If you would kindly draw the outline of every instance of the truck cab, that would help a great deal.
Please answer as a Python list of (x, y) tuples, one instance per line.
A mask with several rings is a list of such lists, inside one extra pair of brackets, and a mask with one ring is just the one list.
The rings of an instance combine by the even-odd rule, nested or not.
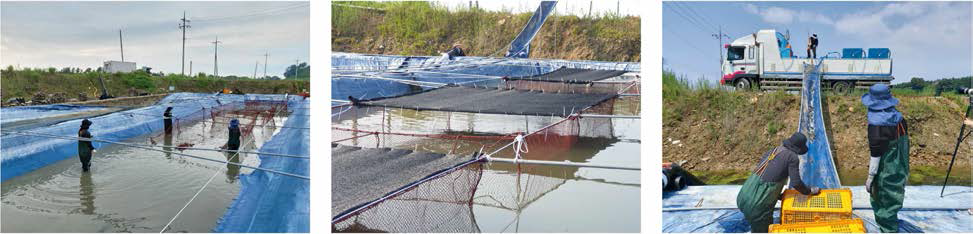
[(819, 59), (814, 59), (796, 56), (795, 49), (791, 44), (786, 36), (772, 29), (759, 31), (736, 39), (725, 46), (727, 53), (725, 58), (722, 62), (722, 76), (720, 80), (720, 84), (734, 86), (739, 89), (747, 89), (758, 88), (765, 90), (783, 89), (787, 90), (800, 89), (801, 81), (803, 77), (802, 68), (804, 64), (812, 64), (820, 62), (823, 81), (822, 86), (840, 92), (846, 92), (854, 88), (867, 89), (871, 84), (882, 83), (888, 84), (893, 78), (891, 74), (892, 62), (889, 49), (885, 48), (870, 48), (867, 54), (862, 48), (846, 48), (837, 56), (828, 57), (824, 51), (819, 51)]

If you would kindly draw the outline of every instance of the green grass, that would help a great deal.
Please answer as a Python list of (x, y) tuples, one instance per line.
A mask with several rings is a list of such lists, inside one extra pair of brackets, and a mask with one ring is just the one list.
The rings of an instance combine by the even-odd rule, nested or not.
[[(522, 29), (533, 13), (514, 13), (510, 10), (489, 11), (474, 7), (450, 10), (430, 2), (352, 2), (340, 1), (332, 5), (332, 46), (334, 51), (410, 55), (437, 55), (455, 43), (461, 43), (469, 56), (502, 56), (510, 42)], [(532, 57), (542, 58), (582, 59), (608, 61), (640, 61), (640, 19), (636, 17), (624, 17), (612, 14), (603, 14), (587, 17), (552, 14), (532, 43)], [(344, 5), (350, 5), (374, 8), (378, 10), (349, 7)]]
[(310, 82), (306, 80), (256, 80), (237, 77), (218, 78), (207, 76), (201, 76), (191, 77), (179, 75), (153, 76), (143, 72), (107, 74), (100, 74), (96, 72), (61, 72), (56, 69), (28, 69), (15, 70), (11, 68), (3, 69), (0, 79), (2, 83), (2, 92), (4, 100), (15, 97), (22, 97), (28, 100), (36, 93), (63, 93), (69, 98), (76, 98), (80, 92), (91, 98), (95, 98), (101, 94), (99, 76), (104, 76), (105, 85), (111, 95), (118, 97), (123, 96), (130, 96), (134, 93), (167, 93), (169, 86), (175, 86), (175, 92), (215, 92), (224, 88), (239, 89), (246, 93), (297, 93), (301, 91), (310, 89)]

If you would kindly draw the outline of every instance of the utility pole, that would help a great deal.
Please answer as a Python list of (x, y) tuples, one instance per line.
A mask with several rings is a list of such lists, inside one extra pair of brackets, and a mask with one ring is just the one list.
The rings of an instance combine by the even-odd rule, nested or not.
[(591, 13), (593, 6), (593, 0), (591, 0), (589, 3), (589, 10), (587, 16), (587, 18), (590, 18), (591, 17)]
[[(188, 23), (191, 21), (186, 19), (186, 15), (185, 10), (179, 26), (180, 29), (182, 29), (182, 54), (181, 67), (181, 71), (182, 75), (185, 75), (185, 43), (186, 39), (185, 34), (187, 28), (190, 28), (190, 25)], [(190, 73), (192, 73), (191, 70), (193, 69), (190, 69)]]
[(617, 0), (616, 3), (616, 17), (619, 16), (620, 16), (620, 0)]
[(256, 79), (257, 70), (259, 65), (259, 61), (256, 61), (255, 64), (254, 72), (253, 74), (253, 78)]
[(266, 53), (265, 51), (264, 57), (265, 55), (264, 71), (263, 78), (267, 78), (267, 66), (269, 53)]
[(218, 40), (218, 36), (217, 36), (215, 41), (211, 42), (214, 44), (214, 77), (218, 77), (218, 44), (223, 42)]
[(192, 75), (192, 60), (190, 60), (189, 73), (191, 77)]
[(723, 56), (723, 44), (722, 40), (725, 36), (728, 40), (730, 36), (725, 35), (722, 31), (722, 25), (720, 25), (717, 34), (712, 34), (711, 36), (715, 37), (718, 39), (719, 43), (719, 51), (720, 57), (719, 61), (720, 65), (720, 69), (718, 74), (722, 74)]
[(121, 61), (124, 62), (124, 52), (122, 40), (122, 30), (119, 30), (119, 39), (121, 55)]

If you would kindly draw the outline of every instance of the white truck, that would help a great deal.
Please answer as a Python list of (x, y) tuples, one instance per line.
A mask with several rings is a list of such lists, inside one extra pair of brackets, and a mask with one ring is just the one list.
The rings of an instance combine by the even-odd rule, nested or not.
[(739, 38), (724, 46), (727, 50), (727, 56), (722, 62), (722, 77), (720, 81), (721, 85), (732, 85), (739, 89), (757, 89), (766, 90), (785, 89), (800, 89), (804, 64), (814, 64), (821, 60), (822, 88), (829, 88), (837, 92), (846, 92), (854, 88), (866, 89), (873, 84), (882, 83), (889, 84), (894, 78), (892, 74), (892, 61), (889, 48), (869, 48), (867, 55), (862, 48), (844, 48), (839, 56), (828, 57), (818, 60), (824, 55), (818, 54), (819, 59), (803, 58), (793, 56), (798, 52), (803, 54), (805, 50), (795, 51), (785, 36), (775, 30), (767, 29)]

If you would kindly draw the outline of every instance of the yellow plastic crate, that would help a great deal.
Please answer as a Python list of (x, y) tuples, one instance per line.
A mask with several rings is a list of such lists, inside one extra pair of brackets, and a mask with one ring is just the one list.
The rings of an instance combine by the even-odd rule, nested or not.
[(832, 233), (836, 232), (841, 233), (864, 233), (866, 230), (861, 219), (847, 219), (845, 220), (839, 220), (823, 222), (813, 223), (780, 224), (772, 224), (769, 228), (769, 232), (774, 233)]
[(787, 224), (817, 222), (848, 219), (852, 219), (852, 195), (850, 189), (823, 189), (820, 194), (812, 196), (802, 195), (797, 190), (789, 189), (784, 192), (781, 213), (781, 224)]

